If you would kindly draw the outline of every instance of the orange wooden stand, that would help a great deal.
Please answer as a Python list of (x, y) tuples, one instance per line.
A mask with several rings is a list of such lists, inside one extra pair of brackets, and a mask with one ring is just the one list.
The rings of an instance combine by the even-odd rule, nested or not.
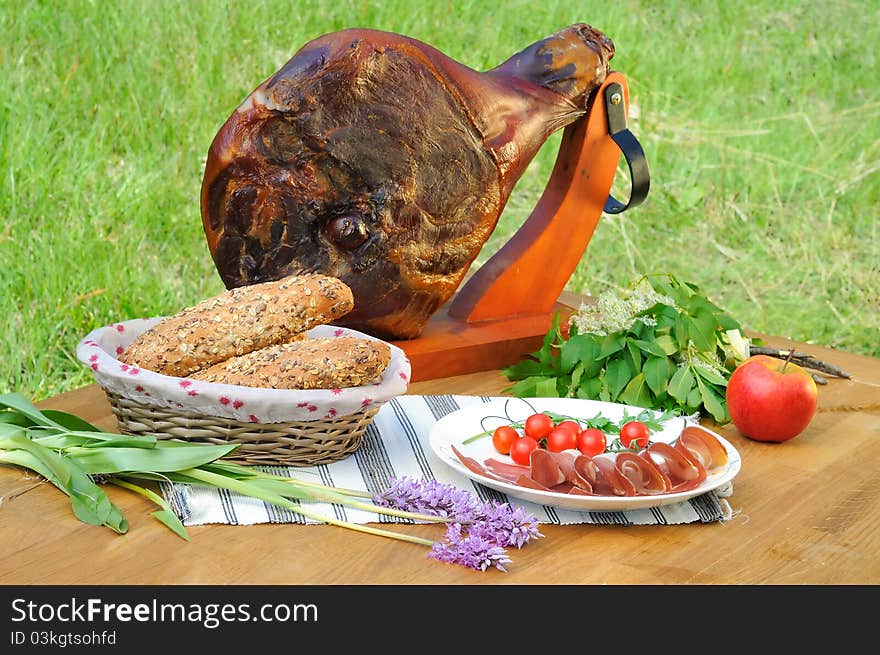
[(629, 106), (628, 89), (624, 75), (612, 71), (592, 98), (587, 114), (564, 129), (558, 156), (547, 186), (533, 211), (513, 237), (469, 278), (455, 296), (432, 317), (420, 338), (393, 342), (406, 352), (412, 364), (412, 381), (419, 381), (501, 368), (516, 362), (524, 355), (538, 349), (558, 310), (566, 317), (575, 309), (559, 301), (569, 280), (580, 262), (608, 200), (621, 152), (609, 133), (608, 118), (604, 97), (606, 88), (612, 84), (620, 84), (625, 108)]

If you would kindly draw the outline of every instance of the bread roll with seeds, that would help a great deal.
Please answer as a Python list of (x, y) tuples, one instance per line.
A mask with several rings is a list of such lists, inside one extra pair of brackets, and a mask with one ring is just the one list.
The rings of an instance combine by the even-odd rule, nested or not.
[(255, 387), (279, 389), (329, 389), (360, 386), (376, 381), (389, 364), (391, 355), (389, 346), (383, 342), (353, 337), (336, 337), (332, 338), (310, 338), (300, 341), (273, 345), (241, 356), (235, 357), (193, 374), (190, 378), (201, 381)]
[(319, 325), (331, 323), (352, 310), (354, 302), (350, 288), (338, 278), (317, 274), (308, 274), (231, 289), (200, 303), (164, 320), (142, 334), (120, 356), (121, 362), (170, 376), (185, 377), (219, 362), (273, 345), (300, 339), (305, 331)]

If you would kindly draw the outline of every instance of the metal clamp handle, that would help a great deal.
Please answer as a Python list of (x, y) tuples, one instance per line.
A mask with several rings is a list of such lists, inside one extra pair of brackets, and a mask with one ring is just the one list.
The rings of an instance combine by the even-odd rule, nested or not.
[(647, 160), (644, 152), (639, 142), (627, 127), (626, 114), (626, 108), (623, 97), (623, 90), (621, 84), (613, 83), (606, 86), (604, 99), (607, 113), (609, 134), (621, 151), (628, 165), (631, 181), (631, 189), (629, 201), (625, 204), (609, 195), (603, 211), (610, 214), (618, 214), (643, 202), (647, 196), (650, 186), (650, 177)]

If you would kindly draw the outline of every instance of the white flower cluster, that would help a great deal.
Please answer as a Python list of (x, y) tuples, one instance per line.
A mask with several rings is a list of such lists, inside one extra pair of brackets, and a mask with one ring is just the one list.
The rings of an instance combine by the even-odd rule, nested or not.
[(644, 277), (638, 283), (618, 293), (609, 291), (601, 293), (594, 304), (582, 303), (577, 312), (570, 319), (570, 324), (576, 326), (578, 333), (588, 333), (603, 335), (624, 331), (630, 328), (636, 319), (648, 325), (656, 324), (654, 317), (635, 317), (638, 313), (658, 303), (675, 307), (674, 301), (667, 296), (658, 293)]

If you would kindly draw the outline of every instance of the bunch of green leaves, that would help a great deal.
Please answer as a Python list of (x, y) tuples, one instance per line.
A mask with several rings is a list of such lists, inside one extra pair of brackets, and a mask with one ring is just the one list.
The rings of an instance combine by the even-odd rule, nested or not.
[(748, 356), (748, 347), (742, 336), (740, 324), (707, 298), (696, 285), (680, 281), (671, 275), (650, 275), (639, 279), (631, 288), (648, 283), (659, 300), (636, 312), (627, 326), (611, 331), (579, 332), (577, 320), (572, 321), (568, 333), (564, 334), (557, 315), (540, 348), (505, 370), (506, 377), (515, 382), (507, 391), (521, 397), (573, 397), (622, 403), (645, 408), (707, 414), (720, 424), (730, 420), (724, 396), (731, 372)]
[(68, 496), (75, 516), (87, 524), (106, 527), (121, 535), (128, 531), (128, 521), (106, 493), (105, 484), (112, 484), (141, 495), (160, 506), (153, 516), (180, 537), (190, 540), (186, 530), (166, 500), (143, 484), (161, 482), (197, 485), (225, 489), (283, 507), (313, 520), (429, 546), (433, 545), (432, 540), (320, 516), (308, 507), (308, 502), (330, 502), (406, 519), (445, 523), (442, 517), (398, 510), (367, 502), (369, 493), (336, 488), (300, 479), (274, 475), (219, 459), (235, 451), (237, 445), (211, 445), (105, 432), (75, 415), (55, 410), (41, 410), (19, 393), (0, 394), (0, 463), (23, 467), (39, 474)]

